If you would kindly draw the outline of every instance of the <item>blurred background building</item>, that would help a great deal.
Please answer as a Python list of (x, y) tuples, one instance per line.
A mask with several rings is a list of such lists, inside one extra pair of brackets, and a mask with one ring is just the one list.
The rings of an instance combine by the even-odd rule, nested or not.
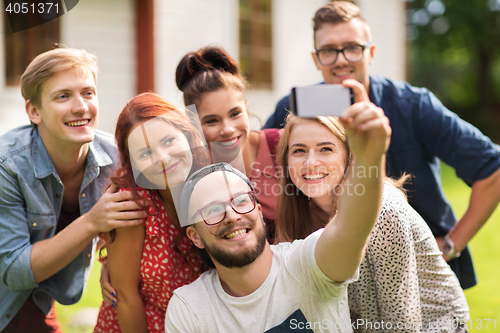
[[(7, 16), (0, 14), (0, 26), (4, 42), (0, 44), (0, 133), (29, 122), (24, 110), (24, 102), (20, 93), (19, 78), (30, 61), (38, 54), (52, 48), (56, 41), (70, 47), (83, 48), (99, 57), (98, 93), (100, 105), (100, 129), (113, 132), (118, 115), (128, 100), (138, 93), (153, 90), (179, 107), (183, 107), (182, 93), (175, 86), (175, 68), (184, 54), (210, 44), (222, 46), (239, 62), (251, 85), (248, 94), (251, 112), (264, 122), (273, 111), (276, 102), (294, 86), (310, 84), (321, 80), (321, 76), (314, 66), (311, 55), (313, 49), (312, 28), (312, 18), (316, 10), (329, 1), (321, 0), (189, 0), (85, 0), (79, 2), (71, 11), (48, 23), (20, 32), (12, 33)], [(407, 79), (407, 54), (406, 26), (404, 15), (407, 4), (400, 0), (360, 0), (355, 3), (360, 6), (363, 15), (372, 28), (373, 39), (377, 46), (377, 57), (370, 72), (394, 79)], [(258, 128), (261, 124), (254, 122), (253, 127)]]

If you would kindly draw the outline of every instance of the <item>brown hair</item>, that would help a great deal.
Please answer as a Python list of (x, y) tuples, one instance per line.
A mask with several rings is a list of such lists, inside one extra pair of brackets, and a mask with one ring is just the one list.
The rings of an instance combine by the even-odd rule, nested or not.
[(246, 100), (245, 93), (246, 80), (242, 76), (239, 68), (234, 59), (230, 57), (228, 53), (221, 48), (212, 46), (207, 46), (197, 51), (186, 54), (179, 63), (176, 70), (176, 83), (178, 88), (183, 92), (185, 105), (198, 104), (203, 94), (205, 93), (217, 91), (224, 88), (229, 88), (241, 92), (246, 104), (248, 104)]
[(294, 192), (292, 195), (287, 191), (282, 191), (278, 199), (278, 209), (276, 223), (276, 242), (290, 242), (296, 239), (302, 239), (314, 232), (312, 224), (304, 221), (311, 221), (311, 214), (309, 208), (309, 200), (311, 199), (298, 189), (292, 181), (288, 172), (289, 138), (294, 127), (298, 124), (308, 121), (313, 121), (321, 124), (330, 130), (343, 143), (343, 147), (346, 153), (346, 159), (345, 163), (344, 174), (348, 173), (348, 166), (350, 165), (351, 157), (350, 151), (345, 130), (338, 118), (321, 116), (316, 118), (302, 118), (289, 114), (286, 120), (286, 125), (282, 136), (277, 147), (277, 163), (281, 170), (286, 170), (280, 180), (280, 189), (294, 188)]
[[(280, 180), (280, 188), (283, 189), (278, 199), (278, 208), (276, 222), (276, 239), (275, 243), (284, 242), (291, 242), (296, 239), (303, 239), (316, 230), (311, 222), (312, 216), (309, 207), (309, 202), (310, 198), (297, 188), (290, 178), (288, 171), (289, 138), (294, 127), (295, 126), (306, 121), (314, 121), (321, 124), (330, 130), (343, 144), (346, 154), (346, 158), (344, 172), (344, 180), (349, 170), (352, 158), (345, 129), (336, 117), (330, 117), (322, 116), (314, 118), (300, 118), (291, 114), (287, 118), (286, 124), (283, 135), (278, 143), (277, 152), (277, 162), (281, 170), (286, 170)], [(402, 185), (409, 179), (409, 175), (403, 174), (397, 181), (386, 177), (386, 182), (404, 192)], [(292, 194), (287, 190), (290, 186), (295, 190)], [(335, 214), (335, 205), (332, 214)]]
[(360, 8), (352, 2), (346, 1), (333, 1), (323, 6), (317, 10), (313, 19), (313, 29), (314, 33), (313, 38), (314, 38), (316, 31), (320, 29), (323, 24), (337, 24), (350, 21), (354, 19), (360, 19), (364, 24), (367, 41), (371, 41), (371, 34), (370, 29), (364, 18), (360, 14)]
[(39, 107), (41, 102), (41, 93), (43, 84), (57, 73), (71, 69), (75, 69), (79, 71), (86, 69), (90, 70), (96, 83), (97, 81), (97, 73), (98, 69), (96, 56), (89, 53), (83, 49), (63, 48), (57, 48), (38, 55), (28, 66), (21, 77), (21, 92), (25, 101), (29, 99), (34, 105)]

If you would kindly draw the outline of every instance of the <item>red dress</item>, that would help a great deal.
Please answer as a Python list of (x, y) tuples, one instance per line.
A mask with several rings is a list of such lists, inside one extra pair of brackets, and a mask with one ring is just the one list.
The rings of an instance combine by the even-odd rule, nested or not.
[[(200, 274), (200, 267), (201, 261), (198, 257), (192, 264), (194, 271), (189, 264), (183, 262), (182, 256), (173, 249), (175, 239), (180, 233), (170, 221), (167, 216), (157, 191), (138, 188), (138, 192), (145, 198), (153, 202), (153, 205), (159, 207), (159, 213), (155, 216), (149, 215), (143, 222), (146, 231), (140, 268), (140, 277), (139, 292), (144, 303), (149, 333), (165, 333), (165, 326), (164, 322), (167, 305), (175, 289), (194, 281)], [(94, 333), (121, 333), (116, 310), (103, 300)], [(178, 248), (185, 254), (191, 247), (192, 243), (186, 235), (179, 243)], [(154, 214), (155, 208), (149, 207), (149, 214)]]

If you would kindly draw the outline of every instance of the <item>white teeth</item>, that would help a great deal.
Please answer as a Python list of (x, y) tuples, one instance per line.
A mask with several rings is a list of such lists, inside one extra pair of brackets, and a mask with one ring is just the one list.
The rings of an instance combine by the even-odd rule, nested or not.
[(237, 231), (235, 231), (225, 236), (225, 238), (230, 239), (234, 238), (240, 235), (246, 234), (246, 229), (241, 229)]
[(87, 124), (90, 120), (88, 119), (86, 120), (82, 120), (78, 121), (68, 122), (67, 125), (76, 127), (77, 126), (83, 126)]
[(217, 142), (221, 145), (224, 146), (228, 146), (232, 145), (237, 142), (238, 138), (236, 138), (234, 139), (229, 141), (221, 142)]
[(349, 72), (338, 72), (334, 73), (334, 75), (339, 76), (343, 76), (351, 74), (350, 70)]
[(303, 175), (303, 179), (304, 178), (308, 180), (315, 180), (324, 178), (327, 175), (323, 174), (318, 174), (316, 175)]

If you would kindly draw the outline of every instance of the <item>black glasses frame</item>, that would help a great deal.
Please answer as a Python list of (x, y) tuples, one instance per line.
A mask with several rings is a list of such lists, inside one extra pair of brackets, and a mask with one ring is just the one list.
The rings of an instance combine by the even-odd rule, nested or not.
[[(237, 214), (247, 214), (255, 210), (258, 201), (257, 200), (256, 193), (253, 191), (247, 191), (249, 192), (245, 192), (239, 193), (228, 200), (222, 202), (212, 203), (205, 206), (197, 210), (191, 219), (192, 221), (196, 215), (197, 215), (201, 216), (205, 224), (209, 226), (213, 226), (218, 224), (222, 222), (225, 218), (227, 213), (227, 209), (224, 210), (224, 214), (220, 221), (211, 224), (206, 221), (203, 215), (202, 211), (208, 207), (216, 205), (223, 205), (225, 208), (228, 204)], [(232, 202), (232, 200), (236, 197), (244, 194), (248, 194), (251, 196), (253, 204), (253, 208), (250, 210), (245, 212), (241, 212), (237, 211), (235, 207), (233, 207)]]
[[(363, 44), (357, 44), (349, 45), (341, 49), (331, 48), (320, 49), (316, 49), (315, 52), (317, 56), (317, 58), (321, 65), (326, 66), (334, 64), (337, 60), (340, 52), (341, 52), (346, 60), (347, 61), (353, 63), (353, 62), (357, 62), (362, 60), (364, 55), (364, 50), (372, 45), (373, 44), (369, 42), (362, 45)], [(361, 47), (361, 56), (358, 60), (352, 61), (347, 58), (344, 52), (347, 48), (351, 47), (353, 46), (357, 46)], [(321, 60), (320, 54), (322, 51), (326, 51), (327, 50), (331, 51), (332, 50), (336, 51), (336, 55), (333, 61), (329, 63), (323, 63)]]

